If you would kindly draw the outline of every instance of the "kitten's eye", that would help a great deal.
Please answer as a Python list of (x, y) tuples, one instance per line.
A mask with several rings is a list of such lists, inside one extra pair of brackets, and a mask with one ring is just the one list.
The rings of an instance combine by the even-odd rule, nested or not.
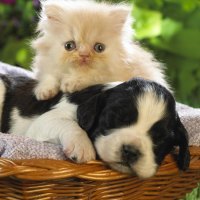
[(103, 52), (105, 49), (105, 45), (101, 43), (96, 43), (94, 46), (94, 50), (99, 53)]
[(76, 45), (74, 41), (69, 41), (67, 42), (66, 42), (64, 46), (67, 51), (71, 51), (75, 49), (76, 47)]

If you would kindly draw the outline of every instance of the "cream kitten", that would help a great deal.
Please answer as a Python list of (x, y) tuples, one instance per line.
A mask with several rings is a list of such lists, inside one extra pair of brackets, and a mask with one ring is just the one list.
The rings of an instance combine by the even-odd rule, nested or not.
[(115, 81), (124, 81), (134, 77), (141, 77), (155, 81), (169, 88), (160, 64), (156, 62), (151, 53), (145, 51), (137, 44), (132, 42), (133, 31), (131, 26), (132, 24), (129, 7), (123, 4), (98, 3), (93, 1), (85, 0), (70, 1), (70, 0), (48, 0), (42, 2), (42, 6), (41, 17), (37, 29), (39, 33), (38, 37), (33, 41), (32, 45), (36, 53), (33, 63), (33, 68), (40, 83), (36, 86), (35, 91), (37, 98), (42, 100), (50, 98), (56, 95), (60, 89), (64, 92), (68, 91), (70, 92), (78, 90), (94, 84)]

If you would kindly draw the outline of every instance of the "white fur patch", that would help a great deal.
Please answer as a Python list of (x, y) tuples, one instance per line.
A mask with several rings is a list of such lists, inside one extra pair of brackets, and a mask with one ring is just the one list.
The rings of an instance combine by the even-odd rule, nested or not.
[(129, 145), (134, 147), (140, 151), (141, 155), (138, 160), (138, 161), (132, 164), (131, 168), (138, 176), (142, 178), (146, 178), (150, 177), (156, 173), (157, 167), (153, 150), (153, 144), (151, 139), (148, 134), (148, 132), (152, 125), (160, 119), (161, 119), (165, 111), (165, 107), (164, 100), (156, 96), (153, 92), (147, 91), (141, 96), (137, 100), (138, 118), (137, 123), (127, 127), (113, 130), (106, 136), (101, 136), (96, 140), (95, 145), (98, 153), (103, 160), (110, 163), (111, 167), (120, 171), (125, 172), (130, 172), (130, 168), (118, 163), (122, 162), (121, 150), (123, 145)]
[(90, 161), (95, 159), (96, 154), (93, 145), (88, 137), (86, 132), (80, 128), (77, 122), (76, 115), (77, 105), (68, 102), (66, 98), (62, 98), (58, 104), (51, 110), (39, 116), (29, 117), (22, 117), (18, 109), (15, 107), (11, 113), (11, 122), (12, 126), (10, 130), (10, 133), (18, 135), (24, 135), (29, 137), (38, 141), (47, 142), (51, 142), (57, 144), (61, 144), (65, 153), (67, 157), (79, 163)]
[(53, 109), (43, 114), (33, 121), (25, 135), (38, 141), (47, 142), (51, 142), (57, 144), (61, 144), (65, 153), (67, 157), (72, 159), (79, 163), (90, 161), (95, 159), (95, 151), (93, 146), (85, 131), (80, 128), (76, 120), (76, 115), (77, 105), (69, 103), (64, 97)]
[(160, 119), (161, 119), (165, 112), (165, 103), (161, 95), (159, 98), (155, 93), (155, 92), (150, 89), (152, 88), (148, 88), (148, 90), (140, 96), (139, 97), (137, 100), (137, 105), (139, 116), (137, 124), (138, 130), (142, 130), (139, 132), (146, 133), (152, 125)]
[(104, 89), (103, 90), (105, 91), (113, 88), (120, 84), (122, 84), (122, 82), (120, 81), (116, 81), (118, 82), (114, 82), (106, 83)]
[(67, 101), (64, 97), (62, 100), (49, 111), (37, 117), (30, 126), (26, 133), (26, 136), (33, 138), (39, 141), (51, 141), (51, 142), (59, 144), (58, 138), (59, 140), (59, 138), (57, 133), (62, 129), (56, 121), (63, 120), (70, 120), (75, 121), (76, 119), (76, 115), (75, 115), (77, 107), (76, 105), (67, 102)]
[(25, 135), (28, 129), (36, 117), (27, 117), (27, 118), (20, 115), (20, 111), (16, 108), (14, 108), (11, 113), (11, 120), (10, 124), (12, 125), (10, 130), (8, 131), (12, 134), (21, 135)]
[(55, 96), (59, 91), (59, 80), (56, 79), (56, 77), (49, 75), (45, 75), (41, 81), (40, 79), (40, 81), (36, 87), (34, 92), (38, 100), (45, 100)]
[[(2, 114), (4, 102), (6, 90), (4, 83), (1, 79), (0, 82), (0, 123), (1, 121)], [(1, 122), (0, 124), (0, 130), (1, 128)]]

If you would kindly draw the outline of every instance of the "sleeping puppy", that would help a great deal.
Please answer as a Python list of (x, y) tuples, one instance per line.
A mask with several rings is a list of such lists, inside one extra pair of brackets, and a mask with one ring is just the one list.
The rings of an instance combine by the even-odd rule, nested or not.
[(175, 108), (175, 102), (173, 96), (163, 87), (154, 82), (148, 81), (141, 79), (133, 79), (127, 82), (121, 83), (116, 83), (92, 86), (77, 92), (71, 93), (60, 93), (52, 99), (42, 101), (38, 101), (34, 95), (35, 80), (25, 77), (12, 77), (0, 75), (0, 109), (1, 131), (21, 135), (25, 135), (40, 141), (46, 141), (61, 144), (67, 157), (79, 163), (86, 162), (95, 159), (96, 155), (114, 169), (126, 173), (133, 173), (142, 178), (147, 178), (153, 176), (166, 155), (172, 151), (176, 146), (180, 148), (177, 157), (177, 162), (179, 169), (184, 170), (188, 168), (190, 160), (190, 156), (188, 148), (188, 139), (187, 132), (180, 120)]

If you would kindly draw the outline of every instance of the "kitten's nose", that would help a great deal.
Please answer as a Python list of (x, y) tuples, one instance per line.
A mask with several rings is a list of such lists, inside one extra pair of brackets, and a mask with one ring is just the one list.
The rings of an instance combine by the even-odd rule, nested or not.
[(141, 154), (138, 149), (137, 149), (130, 145), (123, 145), (122, 148), (122, 159), (124, 163), (128, 164), (132, 164), (137, 161), (139, 157)]
[(79, 49), (79, 56), (84, 58), (88, 58), (90, 54), (90, 52), (88, 48), (84, 46), (81, 46)]
[(89, 57), (89, 53), (79, 53), (79, 56), (82, 58), (88, 58)]

